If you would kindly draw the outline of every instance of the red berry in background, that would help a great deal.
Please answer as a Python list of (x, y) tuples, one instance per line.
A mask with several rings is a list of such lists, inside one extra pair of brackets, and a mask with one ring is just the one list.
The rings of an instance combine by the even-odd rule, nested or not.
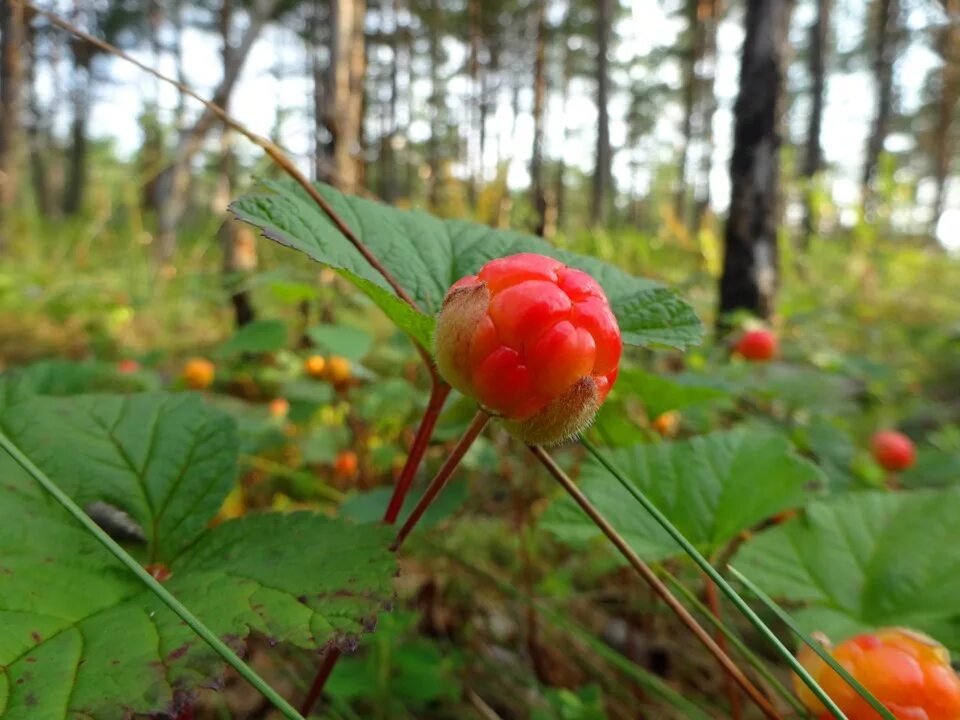
[[(825, 643), (834, 658), (900, 720), (958, 720), (960, 716), (960, 680), (951, 667), (948, 651), (941, 645), (925, 635), (903, 628), (889, 628), (851, 638), (832, 649)], [(798, 654), (798, 659), (818, 683), (850, 720), (879, 720), (880, 715), (835, 672), (809, 648), (804, 646)], [(795, 677), (794, 681), (798, 696), (821, 720), (833, 717), (811, 691)]]
[(140, 370), (140, 366), (137, 360), (129, 358), (118, 361), (117, 366), (117, 370), (121, 373), (128, 374), (137, 372)]
[(745, 332), (734, 347), (734, 352), (749, 361), (762, 362), (771, 360), (776, 354), (778, 350), (778, 342), (776, 336), (772, 331), (765, 329), (753, 329)]
[(872, 448), (874, 457), (881, 466), (890, 471), (901, 471), (910, 467), (914, 464), (916, 452), (913, 442), (905, 435), (899, 432), (890, 430), (876, 432), (872, 439)]
[(335, 475), (339, 478), (344, 479), (350, 479), (357, 473), (358, 467), (358, 458), (355, 452), (348, 450), (341, 452), (336, 456), (333, 467)]
[(601, 286), (586, 273), (543, 255), (524, 253), (489, 261), (477, 274), (460, 279), (447, 292), (437, 325), (437, 360), (441, 375), (457, 390), (477, 400), (484, 409), (501, 418), (512, 435), (529, 444), (552, 444), (566, 439), (589, 424), (616, 380), (623, 345), (618, 325)]

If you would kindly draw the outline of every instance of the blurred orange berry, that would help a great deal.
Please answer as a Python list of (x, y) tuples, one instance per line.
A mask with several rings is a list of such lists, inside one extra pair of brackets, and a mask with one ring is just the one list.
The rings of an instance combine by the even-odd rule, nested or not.
[(350, 361), (343, 357), (339, 356), (331, 356), (327, 364), (326, 372), (326, 376), (329, 381), (335, 385), (340, 385), (345, 383), (352, 377)]
[(679, 412), (675, 410), (671, 410), (660, 415), (652, 422), (652, 427), (657, 433), (666, 438), (670, 438), (675, 437), (679, 429), (681, 417)]
[(206, 389), (212, 385), (215, 375), (215, 365), (211, 362), (203, 358), (193, 358), (186, 363), (183, 373), (183, 379), (190, 388), (197, 390)]
[[(852, 637), (831, 650), (827, 641), (824, 646), (840, 664), (900, 720), (957, 720), (960, 716), (960, 680), (950, 666), (949, 654), (943, 646), (923, 634), (901, 628), (891, 628)], [(829, 696), (851, 720), (879, 720), (880, 715), (811, 649), (805, 646), (798, 652), (798, 659)], [(800, 700), (823, 720), (832, 716), (806, 686), (795, 677), (794, 682)]]
[(354, 451), (346, 450), (339, 453), (336, 457), (333, 466), (334, 472), (337, 477), (341, 479), (350, 479), (356, 475), (358, 468), (358, 457)]
[(304, 364), (305, 372), (311, 377), (318, 379), (323, 378), (327, 362), (321, 355), (314, 355), (307, 358)]
[(271, 417), (278, 419), (282, 419), (286, 417), (290, 408), (289, 402), (285, 398), (279, 397), (272, 400), (269, 405), (269, 412)]

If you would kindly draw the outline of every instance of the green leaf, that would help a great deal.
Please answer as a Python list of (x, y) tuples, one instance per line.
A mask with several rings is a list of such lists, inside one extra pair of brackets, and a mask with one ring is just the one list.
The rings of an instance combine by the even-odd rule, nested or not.
[(903, 493), (863, 492), (808, 505), (802, 516), (758, 535), (738, 553), (734, 564), (767, 592), (776, 597), (805, 604), (805, 608), (792, 614), (805, 632), (822, 631), (837, 640), (864, 629), (901, 624), (926, 632), (953, 649), (960, 649), (960, 611), (956, 602), (960, 592), (960, 546), (956, 541), (956, 520), (960, 515), (960, 488)]
[[(195, 613), (219, 637), (238, 650), (250, 632), (311, 650), (335, 643), (348, 648), (374, 624), (376, 614), (391, 600), (396, 561), (386, 548), (391, 536), (390, 528), (358, 526), (308, 513), (255, 515), (207, 529), (231, 482), (236, 451), (229, 419), (203, 407), (195, 396), (35, 398), (9, 404), (0, 419), (19, 447), (77, 500), (115, 501), (121, 489), (131, 494), (131, 517), (157, 532), (149, 546), (152, 554), (173, 573), (164, 586)], [(0, 666), (0, 715), (6, 720), (59, 720), (78, 717), (118, 718), (125, 715), (169, 713), (183, 696), (220, 675), (222, 660), (4, 453), (0, 453)], [(156, 499), (170, 509), (159, 514)], [(191, 439), (191, 428), (207, 441)]]
[(361, 361), (370, 350), (373, 344), (373, 336), (364, 330), (350, 325), (333, 324), (315, 326), (308, 329), (307, 333), (310, 338), (317, 346), (320, 351), (341, 356), (353, 361)]
[(224, 356), (233, 356), (247, 353), (254, 354), (275, 352), (285, 347), (287, 342), (287, 333), (285, 325), (280, 320), (260, 320), (249, 323), (241, 328), (219, 348), (219, 353)]
[[(781, 511), (801, 504), (805, 499), (804, 486), (821, 479), (815, 466), (795, 455), (789, 442), (781, 435), (758, 435), (732, 431), (720, 432), (683, 442), (643, 445), (607, 450), (607, 459), (626, 473), (628, 479), (644, 493), (694, 545), (709, 557), (744, 530)], [(597, 461), (591, 460), (583, 466), (581, 488), (598, 509), (616, 528), (642, 558), (652, 561), (678, 555), (682, 551), (652, 517), (641, 511), (626, 490), (611, 481), (608, 473)], [(600, 536), (599, 531), (571, 500), (565, 498), (551, 506), (542, 518), (541, 524), (567, 542), (580, 543)]]
[(901, 474), (899, 480), (904, 487), (914, 488), (925, 487), (941, 487), (960, 484), (960, 451), (954, 451), (926, 446), (921, 446), (918, 450), (916, 464), (908, 470)]
[[(419, 211), (405, 211), (338, 192), (334, 188), (320, 184), (318, 190), (418, 304), (425, 315), (438, 313), (445, 292), (455, 280), (475, 272), (490, 259), (520, 252), (534, 252), (549, 255), (591, 274), (604, 288), (619, 321), (625, 342), (641, 345), (664, 345), (682, 348), (700, 341), (702, 326), (690, 307), (671, 291), (650, 280), (638, 279), (602, 261), (556, 249), (540, 238), (459, 220), (442, 220)], [(233, 201), (230, 211), (239, 219), (260, 228), (266, 237), (303, 252), (315, 260), (335, 268), (372, 297), (396, 323), (401, 315), (411, 322), (415, 319), (397, 308), (402, 304), (386, 282), (363, 258), (308, 195), (292, 182), (263, 182), (266, 193), (256, 193)], [(369, 294), (371, 284), (385, 292)]]
[(623, 370), (618, 377), (615, 387), (615, 397), (635, 397), (642, 402), (650, 418), (655, 418), (666, 412), (727, 397), (729, 393), (717, 387), (703, 384), (700, 378), (691, 380), (682, 376), (661, 376), (631, 368)]

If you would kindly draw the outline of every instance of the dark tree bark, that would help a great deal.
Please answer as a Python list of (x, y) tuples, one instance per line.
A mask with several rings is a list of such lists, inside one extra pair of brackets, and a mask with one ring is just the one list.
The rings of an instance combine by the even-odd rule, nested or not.
[(876, 0), (876, 40), (875, 51), (872, 63), (872, 70), (876, 96), (875, 110), (866, 147), (864, 164), (862, 174), (862, 208), (865, 215), (873, 210), (874, 200), (873, 184), (876, 174), (880, 155), (889, 130), (893, 101), (893, 71), (898, 49), (900, 30), (900, 7), (899, 0)]
[(32, 25), (27, 23), (25, 29), (26, 54), (25, 52), (26, 67), (24, 74), (26, 89), (27, 120), (26, 131), (30, 159), (31, 183), (37, 208), (44, 217), (56, 216), (60, 210), (52, 198), (46, 151), (50, 144), (49, 133), (48, 114), (42, 110), (36, 84), (38, 59), (36, 48), (36, 33)]
[(608, 196), (611, 189), (611, 171), (612, 155), (609, 132), (609, 40), (612, 22), (612, 0), (597, 0), (597, 21), (596, 26), (598, 51), (596, 69), (598, 120), (595, 172), (593, 178), (593, 192), (591, 212), (591, 222), (595, 225), (602, 224), (606, 221)]
[(430, 207), (436, 208), (439, 202), (439, 194), (441, 182), (441, 137), (446, 135), (445, 91), (441, 74), (442, 54), (442, 32), (443, 12), (440, 0), (431, 0), (430, 9), (429, 50), (431, 92), (429, 100), (430, 108), (430, 137), (427, 142), (427, 160), (430, 171), (430, 178), (428, 195)]
[(943, 63), (940, 73), (940, 81), (934, 149), (934, 175), (936, 188), (931, 221), (930, 234), (935, 237), (938, 224), (945, 207), (947, 190), (947, 183), (956, 152), (957, 116), (960, 112), (960, 36), (960, 0), (943, 0), (944, 8), (948, 17), (953, 19), (952, 23), (945, 25), (940, 32), (938, 43)]
[(0, 0), (0, 250), (7, 243), (9, 213), (16, 201), (20, 160), (20, 152), (22, 76), (22, 59), (24, 40), (24, 24), (23, 5), (5, 0)]
[(777, 229), (779, 218), (779, 183), (782, 103), (786, 66), (785, 60), (787, 33), (792, 6), (791, 0), (746, 0), (745, 31), (738, 94), (735, 106), (734, 148), (730, 166), (731, 182), (731, 202), (725, 232), (725, 252), (719, 290), (719, 327), (723, 328), (728, 313), (739, 310), (748, 311), (762, 318), (769, 318), (774, 309), (778, 270)]
[(826, 58), (828, 50), (830, 20), (831, 0), (817, 0), (817, 15), (810, 29), (810, 37), (808, 51), (808, 69), (811, 85), (810, 92), (811, 104), (807, 127), (804, 157), (801, 176), (806, 179), (803, 228), (804, 245), (808, 244), (810, 239), (817, 231), (817, 220), (812, 196), (815, 179), (822, 169), (823, 165), (821, 134), (826, 94)]
[(95, 51), (84, 42), (75, 39), (71, 44), (74, 60), (73, 87), (71, 91), (73, 105), (70, 135), (71, 139), (64, 190), (63, 205), (63, 214), (70, 215), (78, 213), (82, 207), (85, 194), (88, 158), (88, 136), (87, 127), (90, 109), (90, 99), (92, 80), (92, 62)]
[(530, 166), (532, 203), (537, 217), (535, 233), (540, 236), (544, 235), (546, 224), (547, 203), (545, 184), (543, 176), (543, 154), (544, 112), (547, 94), (546, 59), (546, 35), (547, 31), (546, 16), (546, 0), (539, 0), (536, 4), (536, 27), (535, 56), (533, 80), (534, 95), (533, 104), (533, 140)]

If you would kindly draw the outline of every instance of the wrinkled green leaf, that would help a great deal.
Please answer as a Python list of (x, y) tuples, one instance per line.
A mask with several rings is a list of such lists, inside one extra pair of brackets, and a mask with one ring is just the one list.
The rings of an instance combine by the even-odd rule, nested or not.
[(957, 519), (960, 515), (960, 488), (903, 493), (863, 492), (808, 505), (803, 515), (757, 536), (739, 552), (733, 563), (766, 592), (778, 598), (804, 604), (806, 608), (791, 613), (806, 632), (823, 631), (837, 640), (866, 628), (894, 625), (907, 626), (922, 630), (955, 649), (960, 648), (960, 547), (956, 541)]
[[(651, 281), (639, 279), (597, 259), (562, 251), (536, 237), (459, 220), (442, 220), (419, 211), (403, 211), (382, 204), (343, 194), (328, 186), (318, 185), (319, 191), (418, 304), (425, 315), (438, 313), (445, 291), (456, 280), (479, 269), (487, 260), (519, 252), (536, 252), (555, 257), (594, 276), (604, 286), (627, 343), (664, 345), (682, 348), (699, 341), (703, 328), (691, 308), (671, 291)], [(237, 218), (260, 228), (266, 237), (303, 252), (318, 261), (336, 268), (367, 293), (369, 282), (388, 294), (370, 295), (395, 322), (415, 320), (408, 312), (399, 310), (402, 301), (395, 297), (386, 282), (345, 238), (302, 189), (291, 182), (263, 182), (266, 192), (249, 195), (232, 202), (231, 211)], [(406, 324), (400, 324), (405, 331), (415, 334)]]
[[(350, 646), (374, 624), (376, 615), (391, 599), (395, 560), (386, 549), (391, 534), (388, 528), (358, 526), (308, 513), (252, 516), (207, 529), (232, 482), (236, 450), (231, 422), (190, 395), (164, 396), (147, 395), (123, 397), (28, 398), (9, 404), (0, 416), (0, 423), (17, 444), (78, 502), (106, 501), (124, 509), (147, 530), (149, 555), (173, 572), (165, 586), (221, 638), (239, 650), (250, 631), (312, 650), (333, 643)], [(0, 453), (0, 666), (0, 715), (6, 720), (62, 720), (83, 717), (118, 718), (133, 714), (169, 713), (181, 697), (219, 676), (222, 660), (5, 455)]]
[[(818, 468), (795, 454), (789, 442), (780, 435), (761, 435), (733, 431), (720, 432), (683, 442), (642, 445), (606, 450), (609, 460), (622, 470), (657, 506), (686, 537), (709, 557), (744, 530), (781, 511), (801, 504), (805, 499), (804, 487), (821, 479)], [(681, 554), (680, 548), (619, 484), (612, 482), (606, 470), (597, 462), (590, 460), (583, 466), (581, 489), (642, 558), (653, 561)], [(550, 506), (541, 521), (542, 525), (565, 541), (580, 543), (599, 536), (599, 531), (568, 497)]]

